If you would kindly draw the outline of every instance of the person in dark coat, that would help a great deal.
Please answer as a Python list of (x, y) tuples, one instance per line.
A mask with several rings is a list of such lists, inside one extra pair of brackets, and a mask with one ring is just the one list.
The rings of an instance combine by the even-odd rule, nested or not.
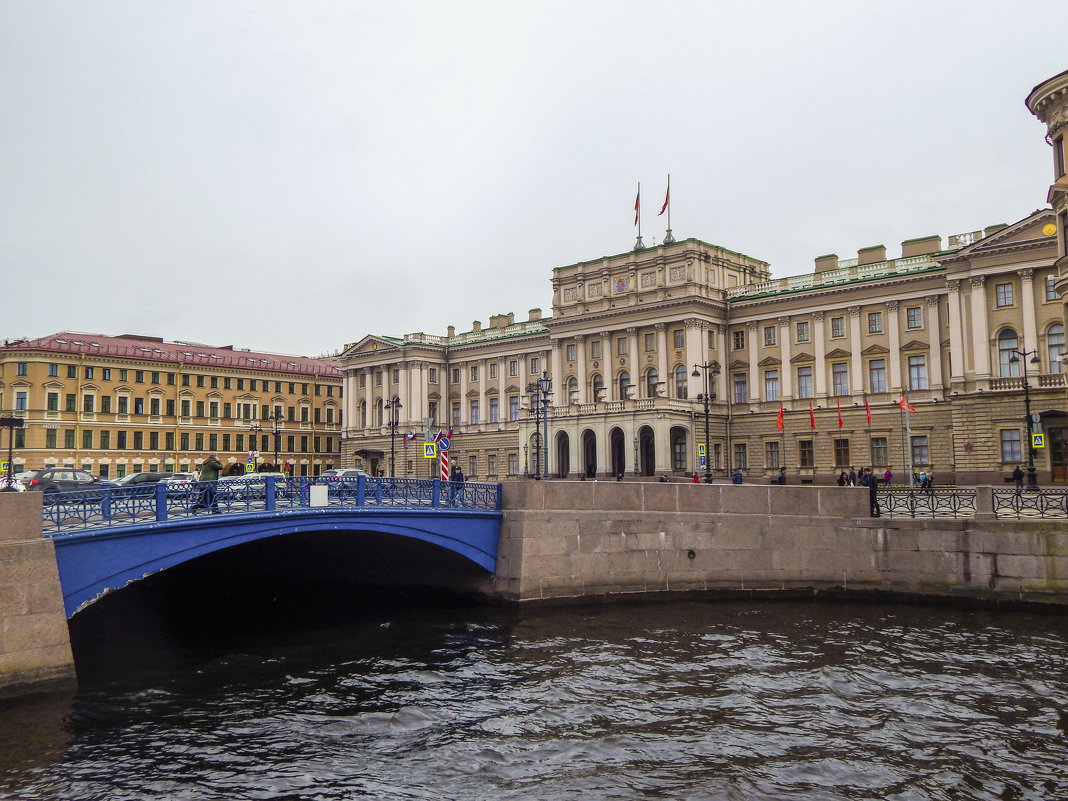
[(223, 466), (214, 454), (210, 454), (200, 466), (198, 478), (201, 485), (201, 490), (199, 500), (193, 507), (194, 515), (198, 509), (209, 509), (213, 513), (219, 513), (216, 491), (217, 481)]
[(777, 475), (776, 483), (780, 485), (785, 485), (787, 476), (786, 475), (786, 467), (780, 467), (778, 477)]
[(458, 505), (462, 505), (463, 495), (463, 485), (466, 479), (464, 474), (456, 459), (453, 459), (451, 463), (450, 478), (450, 505), (454, 506)]
[(861, 479), (862, 484), (866, 483), (869, 491), (870, 509), (870, 513), (872, 517), (877, 517), (881, 516), (880, 508), (878, 502), (877, 494), (878, 480), (874, 473), (868, 468)]

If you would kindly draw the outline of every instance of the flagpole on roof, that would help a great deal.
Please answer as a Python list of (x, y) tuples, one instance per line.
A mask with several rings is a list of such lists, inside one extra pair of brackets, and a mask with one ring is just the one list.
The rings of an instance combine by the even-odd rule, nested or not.
[(662, 214), (666, 209), (667, 215), (667, 224), (666, 235), (663, 241), (664, 244), (674, 244), (676, 241), (672, 233), (671, 221), (670, 198), (670, 174), (667, 175), (667, 188), (664, 205), (661, 211)]
[(635, 203), (635, 224), (638, 229), (638, 234), (634, 249), (636, 251), (642, 249), (645, 247), (642, 240), (641, 231), (640, 202), (640, 180), (637, 184), (637, 193)]

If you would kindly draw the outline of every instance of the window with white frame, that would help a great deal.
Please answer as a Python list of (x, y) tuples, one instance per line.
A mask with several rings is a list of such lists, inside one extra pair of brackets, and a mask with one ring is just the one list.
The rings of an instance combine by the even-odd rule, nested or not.
[(451, 403), (451, 424), (455, 426), (459, 426), (461, 421), (461, 405), (459, 401)]
[(848, 364), (843, 362), (832, 364), (832, 382), (833, 394), (837, 396), (849, 395), (849, 387)]
[(684, 399), (688, 398), (688, 373), (687, 368), (683, 365), (677, 365), (674, 371), (674, 396), (680, 399)]
[(1059, 300), (1060, 297), (1054, 287), (1057, 279), (1057, 275), (1050, 275), (1045, 278), (1044, 287), (1045, 285), (1045, 301), (1052, 301)]
[(839, 316), (837, 317), (832, 317), (830, 321), (831, 323), (831, 338), (840, 338), (845, 336), (844, 316)]
[(736, 442), (734, 445), (734, 462), (733, 467), (740, 469), (748, 469), (747, 456), (747, 444)]
[(519, 415), (520, 403), (518, 395), (509, 396), (509, 421), (515, 421), (519, 419)]
[(929, 454), (928, 437), (925, 435), (915, 435), (911, 437), (911, 443), (912, 465), (926, 465), (930, 464)]
[(871, 359), (868, 364), (869, 391), (873, 393), (885, 393), (887, 389), (886, 363), (885, 359)]
[(888, 437), (871, 437), (871, 443), (872, 465), (887, 465), (889, 462)]
[(479, 367), (476, 365), (472, 365), (470, 368), (470, 381), (475, 382), (479, 381)]
[(926, 356), (922, 355), (908, 356), (909, 390), (928, 390), (926, 360)]
[(765, 326), (763, 330), (764, 338), (764, 346), (775, 346), (777, 343), (777, 331), (776, 326)]
[(922, 307), (917, 306), (915, 307), (906, 307), (906, 327), (909, 329), (918, 329), (923, 327)]
[(540, 370), (540, 361), (538, 357), (532, 357), (529, 361), (529, 372), (532, 374), (537, 374)]
[(1000, 308), (1012, 306), (1014, 301), (1013, 294), (1013, 285), (1010, 283), (1000, 283), (995, 285), (996, 306)]
[(1065, 334), (1064, 325), (1060, 323), (1056, 323), (1047, 329), (1047, 357), (1048, 369), (1050, 373), (1059, 374), (1064, 371), (1064, 366), (1061, 360), (1065, 351)]
[(882, 312), (877, 311), (868, 313), (868, 333), (881, 333), (883, 330), (883, 325)]
[(577, 347), (575, 343), (571, 343), (566, 345), (566, 360), (571, 362), (576, 361), (577, 355)]
[(461, 371), (460, 368), (452, 368), (452, 384), (459, 384), (461, 375)]
[(1013, 463), (1022, 461), (1021, 432), (1017, 429), (1004, 429), (1000, 430), (1001, 458), (1002, 462)]
[(733, 381), (734, 403), (744, 403), (748, 402), (747, 377), (747, 373), (735, 373), (733, 376)]
[(780, 443), (777, 441), (765, 441), (765, 464), (768, 469), (776, 469), (781, 466), (780, 459)]
[(592, 359), (601, 359), (601, 339), (593, 339), (590, 343), (590, 354)]
[(489, 454), (487, 457), (487, 475), (494, 476), (497, 474), (497, 458), (496, 454)]
[(655, 352), (656, 348), (656, 342), (655, 333), (646, 333), (643, 338), (644, 340), (644, 350), (646, 353)]
[(496, 423), (500, 421), (500, 408), (499, 399), (495, 397), (491, 397), (489, 402), (490, 420), (491, 423)]
[(519, 373), (518, 360), (509, 360), (509, 377), (517, 377)]
[(508, 475), (514, 475), (518, 474), (518, 454), (509, 453), (508, 456)]
[(685, 346), (684, 329), (673, 329), (672, 333), (673, 339), (673, 347), (677, 349), (683, 348)]
[(489, 364), (489, 376), (488, 376), (490, 380), (498, 380), (498, 365), (495, 361)]
[(745, 348), (745, 332), (742, 330), (737, 330), (732, 332), (733, 350), (741, 350)]
[(799, 398), (813, 398), (813, 370), (812, 366), (802, 366), (797, 368), (797, 385)]
[(1017, 333), (1012, 328), (1006, 328), (999, 332), (997, 340), (999, 363), (999, 376), (1004, 377), (1017, 377), (1021, 375), (1021, 369), (1017, 355), (1019, 344)]
[(479, 401), (477, 399), (469, 401), (470, 422), (474, 424), (479, 422), (479, 414), (480, 410), (479, 405)]
[(806, 321), (801, 321), (796, 324), (796, 341), (799, 343), (806, 343), (810, 341), (810, 324)]
[(779, 371), (775, 369), (773, 370), (766, 370), (764, 374), (765, 401), (776, 401), (780, 400), (780, 390)]

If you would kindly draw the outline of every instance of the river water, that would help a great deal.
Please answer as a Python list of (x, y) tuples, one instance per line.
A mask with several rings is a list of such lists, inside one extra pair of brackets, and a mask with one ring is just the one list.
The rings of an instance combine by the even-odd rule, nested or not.
[(215, 624), (171, 628), (166, 649), (158, 634), (139, 653), (134, 635), (118, 646), (95, 631), (78, 648), (92, 651), (78, 694), (0, 707), (0, 797), (16, 799), (636, 799), (1068, 799), (1068, 723), (1057, 714), (1068, 706), (1068, 622), (1060, 615), (840, 603), (684, 601), (512, 610), (422, 598), (386, 601), (367, 598), (361, 614), (261, 615), (270, 624), (251, 631), (222, 616)]

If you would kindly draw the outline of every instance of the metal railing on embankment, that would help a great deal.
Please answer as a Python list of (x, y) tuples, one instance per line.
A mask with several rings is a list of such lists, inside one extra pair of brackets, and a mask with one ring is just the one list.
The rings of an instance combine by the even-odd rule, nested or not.
[(894, 518), (958, 518), (975, 517), (980, 511), (981, 493), (989, 493), (990, 511), (996, 519), (1068, 519), (1068, 489), (1001, 489), (985, 487), (941, 487), (930, 489), (891, 488), (878, 490), (877, 496), (881, 513)]
[(501, 506), (501, 485), (471, 482), (458, 484), (438, 479), (410, 479), (361, 476), (354, 478), (301, 477), (288, 479), (252, 475), (247, 478), (214, 482), (186, 482), (176, 485), (165, 483), (46, 493), (43, 500), (43, 533), (47, 536), (77, 529), (93, 529), (192, 518), (198, 515), (228, 515), (319, 508), (325, 513), (334, 510), (401, 511), (499, 510)]

